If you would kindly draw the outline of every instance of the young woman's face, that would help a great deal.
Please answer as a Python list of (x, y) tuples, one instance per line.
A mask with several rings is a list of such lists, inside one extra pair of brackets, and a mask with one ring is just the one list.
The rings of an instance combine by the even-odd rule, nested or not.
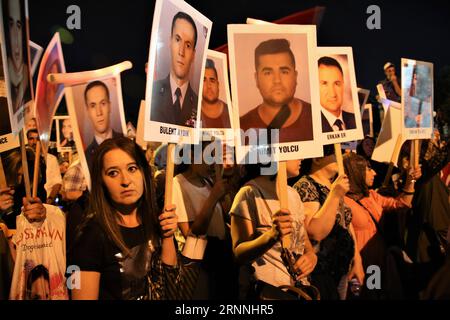
[(368, 187), (372, 187), (374, 182), (374, 179), (376, 175), (376, 173), (371, 167), (367, 166), (366, 167), (366, 172), (365, 176), (366, 176), (365, 180), (366, 184)]
[(116, 204), (123, 205), (131, 205), (136, 203), (141, 197), (144, 191), (144, 182), (142, 173), (134, 159), (124, 151), (120, 149), (115, 149), (107, 152), (104, 156), (102, 173), (103, 181), (108, 191), (111, 198)]

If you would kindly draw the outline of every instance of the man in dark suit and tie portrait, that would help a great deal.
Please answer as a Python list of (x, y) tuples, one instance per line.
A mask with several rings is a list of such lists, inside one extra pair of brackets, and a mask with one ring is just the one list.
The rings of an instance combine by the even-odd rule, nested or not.
[(89, 168), (92, 169), (92, 160), (94, 152), (103, 141), (107, 139), (114, 138), (122, 136), (122, 134), (113, 130), (110, 123), (111, 107), (110, 94), (108, 88), (104, 82), (96, 80), (87, 85), (84, 92), (84, 96), (88, 117), (94, 130), (94, 136), (91, 142), (85, 151), (86, 160)]
[(319, 74), (320, 100), (321, 105), (322, 131), (323, 133), (345, 130), (356, 129), (355, 114), (350, 112), (344, 111), (342, 107), (344, 94), (344, 89), (345, 85), (342, 67), (336, 59), (324, 56), (318, 60)]
[(183, 12), (178, 12), (174, 17), (172, 21), (170, 41), (170, 49), (171, 59), (169, 75), (165, 78), (154, 82), (153, 87), (151, 107), (151, 120), (161, 122), (184, 126), (194, 127), (194, 122), (196, 118), (198, 100), (198, 96), (192, 89), (189, 82), (189, 78), (190, 70), (195, 58), (195, 49), (197, 41), (197, 29), (194, 21), (191, 16)]

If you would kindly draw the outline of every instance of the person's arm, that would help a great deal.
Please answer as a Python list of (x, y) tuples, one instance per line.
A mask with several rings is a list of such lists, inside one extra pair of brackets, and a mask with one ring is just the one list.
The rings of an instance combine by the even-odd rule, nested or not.
[(62, 184), (57, 184), (53, 186), (48, 197), (47, 198), (47, 204), (53, 204), (56, 197), (60, 191), (62, 186)]
[(161, 261), (165, 264), (171, 266), (177, 265), (177, 252), (174, 241), (173, 236), (177, 228), (177, 216), (175, 212), (176, 207), (173, 205), (167, 207), (163, 213), (159, 217), (160, 225), (162, 236)]
[(14, 262), (15, 262), (16, 256), (16, 252), (15, 247), (12, 240), (13, 235), (12, 234), (8, 228), (4, 223), (0, 223), (0, 228), (3, 232), (4, 235), (7, 240), (10, 250), (11, 256)]
[(345, 176), (339, 176), (333, 184), (327, 198), (322, 207), (321, 208), (318, 202), (304, 202), (305, 212), (306, 217), (305, 224), (308, 233), (314, 240), (320, 241), (324, 239), (331, 231), (335, 223), (336, 215), (339, 208), (340, 201), (349, 189), (349, 183), (348, 178)]
[(282, 237), (289, 234), (293, 231), (291, 214), (286, 210), (282, 210), (273, 215), (272, 228), (258, 236), (256, 235), (251, 221), (240, 216), (232, 215), (231, 222), (231, 233), (233, 250), (237, 263), (242, 264), (249, 263), (260, 257), (272, 247), (276, 242), (281, 240)]
[(308, 276), (314, 269), (317, 263), (318, 259), (316, 254), (315, 253), (311, 243), (307, 235), (306, 234), (305, 241), (305, 252), (296, 262), (294, 266), (294, 269), (297, 273), (298, 271), (302, 272), (298, 275), (297, 280)]
[(416, 168), (410, 168), (408, 174), (407, 179), (405, 183), (405, 185), (402, 191), (403, 191), (399, 198), (400, 199), (409, 206), (411, 206), (415, 190), (415, 181), (416, 181), (420, 178), (422, 174), (420, 166)]
[(80, 285), (79, 289), (72, 289), (72, 300), (97, 300), (99, 295), (99, 291), (100, 279), (101, 274), (99, 272), (89, 271), (79, 271), (80, 281)]
[(361, 285), (364, 283), (365, 274), (363, 265), (362, 260), (357, 242), (356, 236), (354, 230), (352, 223), (350, 223), (349, 227), (349, 231), (353, 239), (354, 243), (354, 258), (352, 268), (349, 274), (348, 275), (348, 279), (350, 280), (356, 277), (358, 281)]
[(189, 233), (189, 231), (198, 236), (206, 234), (216, 205), (220, 200), (227, 192), (228, 188), (228, 185), (224, 179), (215, 183), (212, 189), (210, 194), (203, 205), (199, 213), (195, 215), (195, 219), (190, 225), (187, 223), (180, 223), (180, 228), (185, 238)]

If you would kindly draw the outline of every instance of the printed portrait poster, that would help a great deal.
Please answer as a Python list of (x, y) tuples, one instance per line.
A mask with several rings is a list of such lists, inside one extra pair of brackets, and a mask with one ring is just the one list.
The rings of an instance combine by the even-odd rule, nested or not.
[[(0, 153), (6, 151), (19, 147), (20, 144), (18, 136), (13, 134), (12, 129), (11, 123), (11, 119), (8, 107), (8, 98), (4, 72), (3, 65), (4, 64), (0, 63), (0, 121)], [(0, 53), (0, 62), (2, 59), (2, 55)]]
[(66, 223), (64, 215), (57, 207), (46, 205), (46, 218), (41, 224), (37, 223), (29, 223), (23, 214), (17, 217), (17, 230), (12, 240), (16, 247), (16, 257), (10, 293), (10, 300), (68, 300), (68, 295), (65, 276), (66, 266)]
[(28, 26), (28, 2), (25, 0), (3, 0), (0, 7), (2, 20), (0, 24), (1, 33), (2, 56), (8, 95), (8, 107), (12, 117), (11, 121), (13, 132), (18, 133), (23, 126), (23, 110), (24, 106), (32, 101), (33, 97), (31, 76), (30, 75), (29, 43)]
[(401, 144), (406, 140), (401, 138), (402, 128), (401, 124), (402, 118), (402, 109), (401, 104), (389, 100), (385, 100), (390, 103), (383, 121), (372, 156), (372, 160), (386, 163), (390, 163), (391, 159), (394, 158), (394, 165), (397, 166), (398, 154), (400, 150), (393, 156), (398, 137), (400, 136)]
[(56, 125), (56, 144), (58, 152), (71, 152), (75, 150), (75, 143), (71, 120), (69, 116), (57, 116), (53, 118)]
[(127, 135), (122, 95), (120, 73), (132, 67), (131, 62), (126, 61), (106, 68), (95, 70), (75, 73), (57, 74), (49, 74), (49, 81), (56, 83), (64, 83), (65, 87), (65, 95), (76, 147), (89, 190), (91, 186), (90, 173), (94, 152), (103, 141), (110, 138), (114, 138)]
[(37, 81), (35, 105), (36, 125), (39, 133), (43, 151), (45, 155), (48, 148), (53, 117), (59, 105), (64, 93), (64, 84), (56, 84), (48, 82), (47, 78), (49, 74), (64, 73), (66, 72), (61, 44), (60, 40), (59, 33), (55, 33), (47, 48), (44, 53), (40, 66)]
[(204, 68), (211, 30), (212, 22), (192, 7), (186, 2), (179, 0), (157, 0), (155, 6), (148, 62), (144, 137), (146, 141), (181, 143), (195, 143), (199, 141), (199, 127)]
[(358, 96), (352, 49), (351, 47), (317, 47), (318, 82), (320, 98), (321, 122), (324, 144), (340, 143), (348, 141), (353, 141), (363, 139), (363, 134), (361, 118), (361, 109)]
[(227, 58), (226, 54), (211, 50), (208, 50), (203, 80), (203, 88), (201, 100), (201, 119), (202, 136), (204, 141), (208, 141), (214, 138), (234, 144), (234, 135), (232, 117), (232, 106), (229, 87), (228, 77)]
[(30, 40), (29, 43), (30, 52), (31, 70), (31, 77), (33, 78), (35, 72), (37, 68), (38, 64), (43, 52), (43, 48), (37, 44)]
[(237, 158), (240, 163), (244, 162), (248, 163), (319, 157), (323, 154), (320, 127), (320, 109), (314, 106), (319, 106), (318, 75), (315, 58), (316, 38), (316, 26), (280, 25), (228, 25), (228, 39), (230, 63), (231, 89), (233, 100), (233, 114), (237, 128), (241, 133), (236, 135)]
[(403, 134), (406, 139), (431, 139), (433, 132), (433, 64), (426, 62), (401, 58), (402, 68), (402, 114)]

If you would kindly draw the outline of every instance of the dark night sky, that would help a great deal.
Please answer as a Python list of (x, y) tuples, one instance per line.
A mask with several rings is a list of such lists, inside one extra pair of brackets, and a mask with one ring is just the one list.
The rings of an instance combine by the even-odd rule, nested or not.
[[(387, 60), (399, 65), (401, 57), (434, 62), (436, 76), (445, 65), (450, 65), (450, 2), (432, 0), (424, 1), (358, 1), (354, 0), (328, 1), (291, 0), (259, 1), (243, 0), (239, 1), (191, 0), (188, 2), (213, 21), (210, 49), (226, 43), (226, 24), (231, 23), (245, 23), (246, 16), (271, 21), (318, 5), (325, 6), (326, 10), (318, 32), (318, 46), (352, 46), (354, 55), (357, 80), (360, 86), (374, 91), (376, 83), (384, 77), (382, 66)], [(122, 73), (122, 81), (126, 119), (136, 124), (139, 102), (145, 96), (145, 78), (144, 65), (147, 59), (154, 5), (154, 1), (147, 0), (109, 1), (103, 0), (87, 1), (65, 0), (30, 0), (29, 5), (31, 39), (45, 48), (57, 27), (65, 27), (68, 16), (65, 9), (73, 3), (81, 7), (81, 30), (74, 30), (70, 32), (73, 37), (73, 44), (63, 44), (66, 68), (68, 72), (83, 71), (103, 67), (126, 60), (133, 61), (133, 69)], [(367, 7), (372, 4), (380, 5), (381, 11), (381, 30), (368, 30), (365, 22), (369, 16), (366, 12)]]

